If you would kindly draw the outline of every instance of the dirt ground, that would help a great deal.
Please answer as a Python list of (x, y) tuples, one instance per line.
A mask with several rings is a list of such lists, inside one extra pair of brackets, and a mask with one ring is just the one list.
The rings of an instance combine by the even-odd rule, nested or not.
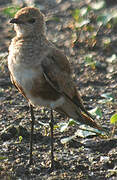
[[(28, 179), (53, 180), (65, 179), (92, 180), (117, 180), (117, 131), (115, 130), (113, 137), (105, 139), (98, 137), (91, 136), (87, 138), (76, 137), (67, 143), (62, 145), (61, 140), (62, 138), (72, 136), (76, 131), (78, 127), (75, 125), (70, 127), (64, 132), (60, 132), (59, 128), (54, 129), (54, 152), (56, 164), (55, 172), (47, 173), (50, 165), (50, 144), (49, 129), (41, 125), (40, 122), (44, 123), (49, 122), (50, 116), (50, 110), (46, 108), (40, 107), (34, 109), (36, 121), (35, 125), (33, 151), (34, 164), (28, 167), (29, 153), (30, 120), (30, 115), (27, 101), (17, 91), (10, 81), (7, 63), (8, 47), (12, 38), (15, 34), (12, 27), (9, 22), (10, 17), (7, 16), (4, 12), (4, 8), (14, 5), (10, 3), (18, 3), (18, 1), (2, 0), (0, 2), (0, 179), (7, 180), (24, 180)], [(90, 11), (87, 16), (89, 16), (91, 26), (89, 31), (86, 25), (79, 30), (74, 26), (73, 13), (76, 8), (80, 9), (84, 7), (89, 7), (90, 4), (96, 1), (80, 0), (39, 0), (35, 1), (36, 6), (40, 8), (46, 16), (47, 32), (47, 37), (59, 48), (65, 52), (71, 64), (73, 71), (73, 77), (77, 87), (84, 101), (85, 106), (88, 111), (97, 107), (101, 110), (102, 116), (97, 121), (110, 132), (112, 132), (113, 127), (110, 123), (110, 118), (117, 110), (117, 39), (117, 23), (112, 21), (100, 27), (98, 34), (93, 40), (92, 36), (92, 32), (98, 28), (96, 21), (97, 17), (104, 12), (112, 12), (117, 10), (117, 0), (108, 1), (110, 0), (105, 0), (105, 7), (97, 11)], [(69, 120), (54, 111), (54, 117), (56, 124), (60, 122), (66, 122)], [(104, 98), (102, 95), (109, 93), (113, 96), (112, 101), (108, 101), (103, 102)], [(92, 54), (94, 63), (86, 63), (85, 58), (90, 54)]]

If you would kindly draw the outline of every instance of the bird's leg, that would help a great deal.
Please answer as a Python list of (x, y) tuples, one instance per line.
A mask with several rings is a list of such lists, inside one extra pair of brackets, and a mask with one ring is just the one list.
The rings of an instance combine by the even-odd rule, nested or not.
[(33, 137), (34, 125), (35, 119), (33, 109), (33, 107), (30, 103), (29, 105), (31, 116), (31, 126), (30, 139), (30, 157), (29, 164), (30, 166), (33, 162), (32, 157), (32, 152), (33, 146), (32, 148), (33, 142)]
[(51, 120), (49, 124), (50, 125), (51, 137), (51, 171), (53, 171), (54, 167), (54, 153), (53, 140), (54, 142), (53, 133), (54, 120), (53, 117), (53, 111), (51, 108)]

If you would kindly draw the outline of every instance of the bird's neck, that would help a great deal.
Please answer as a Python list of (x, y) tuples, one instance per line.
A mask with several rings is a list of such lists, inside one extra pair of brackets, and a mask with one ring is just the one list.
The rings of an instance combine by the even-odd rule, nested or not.
[(17, 36), (16, 35), (14, 39), (16, 43), (17, 42), (21, 42), (25, 44), (26, 42), (27, 44), (30, 43), (28, 44), (32, 43), (33, 44), (34, 42), (34, 45), (37, 41), (40, 45), (47, 40), (45, 35), (43, 34), (30, 34), (32, 35), (22, 36), (24, 35)]
[(17, 40), (18, 39), (26, 39), (24, 40), (30, 39), (34, 39), (35, 40), (45, 38), (45, 34), (43, 33), (35, 33), (27, 34), (29, 33), (25, 34), (27, 33), (24, 34), (20, 33), (16, 33)]

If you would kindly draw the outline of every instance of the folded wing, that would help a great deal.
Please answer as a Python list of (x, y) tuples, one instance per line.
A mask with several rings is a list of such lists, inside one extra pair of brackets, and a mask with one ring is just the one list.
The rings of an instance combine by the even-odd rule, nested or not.
[(76, 89), (75, 84), (74, 86), (73, 80), (71, 76), (71, 72), (69, 62), (65, 56), (58, 50), (52, 49), (44, 59), (42, 60), (41, 65), (43, 70), (43, 74), (46, 80), (56, 92), (58, 94), (59, 94), (65, 98), (65, 103), (62, 105), (56, 108), (55, 110), (64, 114), (67, 116), (72, 118), (82, 123), (98, 129), (101, 129), (93, 119), (92, 117), (87, 111), (84, 106), (79, 94)]

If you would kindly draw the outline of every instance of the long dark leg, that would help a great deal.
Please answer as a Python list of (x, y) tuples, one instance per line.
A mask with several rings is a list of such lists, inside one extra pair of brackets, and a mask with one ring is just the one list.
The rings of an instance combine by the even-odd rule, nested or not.
[(50, 124), (51, 136), (51, 171), (53, 171), (54, 167), (54, 151), (53, 140), (54, 142), (53, 133), (54, 120), (53, 117), (53, 111), (51, 108), (51, 120), (49, 124)]
[(34, 125), (35, 119), (33, 110), (33, 106), (30, 104), (29, 104), (31, 116), (31, 127), (30, 140), (30, 157), (29, 164), (30, 166), (33, 162), (32, 158), (32, 154), (33, 146), (32, 148), (33, 142), (33, 137)]

